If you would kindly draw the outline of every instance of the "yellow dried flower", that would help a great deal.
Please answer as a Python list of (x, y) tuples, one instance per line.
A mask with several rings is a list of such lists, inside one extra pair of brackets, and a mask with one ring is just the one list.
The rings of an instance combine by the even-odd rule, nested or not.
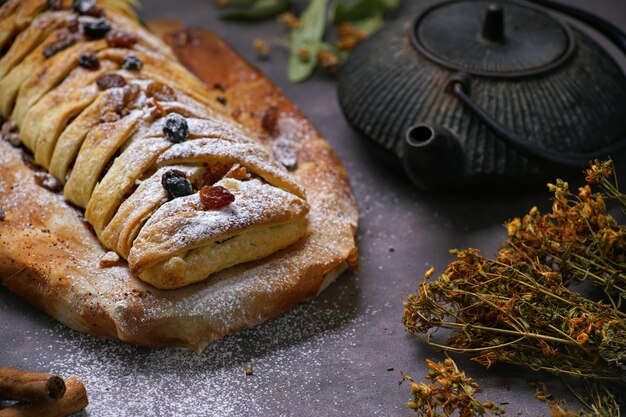
[(522, 227), (522, 223), (520, 219), (519, 218), (515, 218), (506, 225), (507, 229), (508, 236), (511, 237), (517, 235), (518, 231), (520, 231)]
[(292, 12), (288, 11), (283, 13), (279, 16), (278, 21), (286, 26), (291, 30), (296, 29), (301, 26), (301, 20), (295, 16)]
[[(606, 212), (606, 200), (618, 201), (626, 214), (626, 195), (620, 191), (614, 178), (609, 178), (610, 167), (595, 163), (588, 171), (601, 190), (601, 194), (589, 186), (581, 187), (576, 195), (570, 192), (567, 182), (559, 180), (548, 187), (554, 193), (552, 211), (542, 215), (535, 206), (525, 216), (515, 218), (506, 224), (508, 238), (494, 259), (482, 256), (476, 249), (450, 251), (456, 258), (438, 279), (420, 282), (418, 295), (409, 295), (405, 303), (404, 322), (406, 330), (412, 334), (423, 335), (427, 343), (452, 351), (469, 353), (474, 361), (488, 367), (497, 362), (506, 362), (526, 366), (534, 370), (542, 370), (590, 379), (623, 381), (623, 367), (626, 344), (626, 317), (620, 309), (626, 300), (626, 225), (620, 224)], [(430, 361), (428, 378), (436, 383), (439, 390), (463, 388), (464, 393), (472, 395), (474, 388), (471, 384), (466, 388), (451, 378), (450, 369), (444, 370)], [(598, 286), (608, 298), (602, 302), (586, 297), (570, 283), (586, 280)], [(451, 329), (452, 333), (444, 343), (435, 342), (429, 337), (439, 329)], [(450, 398), (434, 392), (429, 398), (451, 404), (462, 397)], [(435, 416), (464, 414), (433, 412), (431, 407), (421, 415)], [(552, 409), (566, 413), (558, 403)], [(483, 410), (491, 405), (483, 402)], [(444, 361), (444, 367), (452, 364)]]
[(411, 383), (412, 400), (407, 403), (408, 407), (416, 411), (421, 415), (432, 417), (441, 417), (455, 415), (466, 417), (493, 416), (499, 416), (504, 414), (504, 408), (497, 405), (492, 401), (481, 402), (474, 398), (474, 394), (481, 391), (479, 385), (471, 378), (466, 376), (464, 372), (460, 371), (454, 361), (448, 357), (442, 362), (435, 362), (428, 359), (426, 361), (429, 371), (425, 378), (432, 383)]
[(259, 57), (265, 59), (269, 57), (270, 50), (268, 45), (267, 42), (261, 39), (255, 39), (253, 42), (253, 47)]
[(426, 279), (430, 278), (435, 272), (435, 268), (433, 267), (431, 267), (425, 272), (424, 277)]
[(367, 35), (363, 32), (355, 28), (348, 22), (342, 22), (337, 28), (337, 37), (336, 46), (341, 49), (345, 50), (349, 50), (355, 47), (359, 43), (366, 39)]
[(329, 72), (334, 72), (338, 70), (339, 66), (339, 61), (338, 57), (334, 54), (328, 51), (320, 50), (317, 54), (317, 63)]
[(301, 61), (306, 62), (308, 62), (311, 58), (311, 53), (309, 48), (305, 47), (301, 47), (298, 51), (298, 57)]

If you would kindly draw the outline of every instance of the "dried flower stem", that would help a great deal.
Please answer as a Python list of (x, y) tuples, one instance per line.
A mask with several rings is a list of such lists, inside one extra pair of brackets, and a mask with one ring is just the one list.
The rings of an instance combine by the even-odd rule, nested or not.
[(491, 417), (504, 415), (505, 409), (491, 401), (481, 402), (475, 398), (475, 393), (480, 392), (482, 388), (471, 378), (466, 376), (464, 372), (460, 371), (455, 363), (449, 356), (442, 362), (434, 362), (430, 360), (426, 360), (429, 371), (425, 378), (433, 382), (428, 384), (414, 382), (409, 376), (405, 378), (413, 381), (411, 385), (412, 399), (408, 404), (410, 408), (427, 417), (447, 417), (458, 411), (459, 417)]
[[(622, 367), (626, 362), (626, 314), (618, 309), (626, 295), (626, 226), (620, 225), (607, 213), (605, 199), (615, 199), (626, 211), (626, 196), (619, 191), (611, 162), (594, 162), (586, 172), (589, 185), (580, 188), (577, 195), (570, 193), (567, 183), (560, 180), (548, 187), (554, 194), (552, 212), (544, 215), (534, 208), (522, 218), (516, 218), (507, 224), (508, 240), (494, 259), (485, 258), (478, 250), (452, 251), (457, 257), (436, 281), (420, 283), (417, 294), (410, 295), (405, 303), (404, 322), (408, 332), (422, 336), (430, 344), (449, 351), (470, 353), (474, 360), (486, 366), (499, 362), (518, 364), (554, 373), (601, 380), (626, 381), (626, 373)], [(589, 299), (567, 287), (572, 281), (589, 280), (605, 291), (610, 304)], [(432, 335), (439, 329), (450, 329), (452, 334), (445, 343), (436, 342)], [(590, 184), (598, 184), (603, 192), (592, 194)]]

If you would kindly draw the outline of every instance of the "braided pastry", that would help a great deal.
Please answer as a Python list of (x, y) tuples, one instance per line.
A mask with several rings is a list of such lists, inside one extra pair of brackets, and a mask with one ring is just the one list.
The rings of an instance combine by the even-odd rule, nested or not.
[(17, 124), (23, 144), (32, 152), (35, 162), (47, 170), (62, 185), (64, 199), (85, 210), (85, 217), (104, 246), (127, 259), (131, 272), (140, 279), (162, 289), (178, 288), (205, 279), (213, 273), (238, 264), (263, 258), (300, 240), (308, 234), (307, 215), (309, 208), (303, 191), (283, 165), (255, 139), (255, 135), (235, 121), (213, 93), (176, 61), (170, 49), (139, 25), (127, 3), (121, 0), (10, 0), (0, 8), (0, 116)]

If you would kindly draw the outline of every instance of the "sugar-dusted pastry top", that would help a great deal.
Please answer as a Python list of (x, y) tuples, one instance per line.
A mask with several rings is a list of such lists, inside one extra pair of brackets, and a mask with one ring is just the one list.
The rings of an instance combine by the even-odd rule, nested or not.
[(168, 47), (141, 26), (124, 0), (9, 0), (0, 9), (0, 117), (18, 125), (21, 142), (32, 152), (35, 162), (46, 169), (61, 185), (65, 199), (85, 210), (85, 216), (103, 245), (127, 259), (133, 275), (160, 288), (176, 288), (205, 279), (214, 272), (242, 263), (263, 258), (298, 241), (308, 234), (307, 215), (309, 208), (304, 193), (285, 167), (255, 139), (255, 135), (237, 123), (225, 109), (219, 97), (179, 64)]
[[(0, 143), (0, 281), (5, 288), (67, 326), (82, 332), (146, 346), (183, 346), (198, 350), (223, 337), (272, 319), (324, 290), (347, 267), (357, 267), (358, 253), (355, 238), (358, 213), (345, 168), (329, 144), (289, 99), (262, 74), (243, 59), (217, 35), (203, 29), (188, 29), (166, 22), (156, 25), (153, 21), (149, 27), (165, 39), (181, 62), (208, 86), (219, 92), (227, 108), (243, 127), (259, 134), (259, 138), (243, 135), (250, 140), (259, 140), (287, 166), (296, 167), (290, 172), (305, 191), (310, 209), (306, 217), (310, 233), (298, 242), (263, 259), (227, 268), (198, 283), (176, 289), (160, 290), (132, 275), (126, 262), (103, 246), (78, 210), (67, 202), (60, 193), (51, 192), (47, 186), (58, 187), (54, 178), (29, 166), (29, 157), (23, 147), (11, 145), (18, 143), (18, 132), (10, 121), (3, 125)], [(100, 237), (117, 241), (138, 223), (116, 215), (116, 222), (125, 226), (117, 229), (111, 221)], [(140, 219), (143, 211), (133, 209), (143, 204), (148, 210), (152, 200), (142, 201), (142, 194), (135, 192), (125, 200), (124, 210)], [(142, 154), (142, 150), (167, 145), (161, 141), (139, 142), (134, 152), (123, 153), (129, 157)], [(157, 195), (163, 188), (157, 177), (144, 181), (137, 187), (152, 188)], [(162, 135), (162, 128), (153, 123), (149, 136)], [(225, 128), (207, 121), (217, 135)], [(190, 138), (196, 121), (188, 117)], [(133, 241), (121, 240), (129, 252)], [(205, 258), (197, 251), (192, 262)], [(233, 169), (232, 175), (241, 175), (242, 171)], [(82, 96), (77, 93), (69, 103)], [(158, 169), (179, 168), (169, 165)], [(181, 170), (195, 169), (182, 165)]]

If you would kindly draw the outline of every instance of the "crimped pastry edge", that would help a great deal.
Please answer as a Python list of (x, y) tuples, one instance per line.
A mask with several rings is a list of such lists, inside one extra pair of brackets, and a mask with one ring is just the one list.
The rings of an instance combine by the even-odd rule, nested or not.
[[(222, 69), (232, 66), (243, 66), (252, 82), (232, 83), (231, 93), (244, 101), (256, 102), (259, 83), (291, 111), (290, 118), (304, 125), (305, 135), (299, 135), (299, 156), (302, 162), (295, 174), (303, 185), (312, 203), (314, 234), (305, 241), (260, 261), (238, 266), (218, 274), (209, 281), (178, 290), (162, 292), (132, 277), (124, 261), (113, 267), (99, 268), (99, 259), (107, 253), (81, 219), (79, 213), (59, 196), (35, 185), (33, 171), (21, 161), (21, 151), (0, 140), (0, 203), (7, 213), (6, 219), (0, 222), (0, 279), (10, 290), (71, 328), (84, 332), (146, 346), (184, 346), (200, 351), (208, 344), (229, 334), (261, 323), (282, 313), (301, 301), (313, 298), (340, 274), (348, 263), (356, 267), (356, 246), (354, 240), (358, 215), (344, 168), (326, 143), (298, 110), (262, 75), (236, 56), (237, 61), (221, 62)], [(208, 35), (223, 49), (227, 47), (212, 35)], [(177, 308), (190, 305), (188, 310)]]

